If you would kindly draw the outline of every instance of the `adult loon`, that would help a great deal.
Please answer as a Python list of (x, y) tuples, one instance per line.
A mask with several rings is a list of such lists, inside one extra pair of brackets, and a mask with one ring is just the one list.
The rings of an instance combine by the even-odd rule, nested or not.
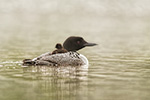
[(82, 37), (74, 36), (72, 36), (68, 38), (64, 41), (63, 46), (60, 44), (56, 44), (56, 48), (58, 48), (51, 53), (49, 52), (41, 55), (33, 59), (27, 59), (23, 60), (23, 65), (27, 66), (36, 65), (53, 66), (75, 66), (84, 65), (88, 65), (88, 61), (86, 57), (81, 54), (77, 53), (77, 51), (85, 47), (90, 46), (94, 46), (98, 44), (93, 43), (89, 43), (85, 41)]

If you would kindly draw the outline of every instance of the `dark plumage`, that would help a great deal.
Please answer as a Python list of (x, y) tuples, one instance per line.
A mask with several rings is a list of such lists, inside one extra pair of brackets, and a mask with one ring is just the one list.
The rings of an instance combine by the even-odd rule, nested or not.
[(59, 43), (57, 43), (55, 47), (57, 49), (53, 51), (52, 54), (64, 53), (69, 52), (67, 50), (63, 48), (63, 46)]
[(85, 47), (90, 46), (94, 46), (98, 44), (86, 42), (82, 37), (72, 36), (68, 38), (64, 41), (63, 46), (67, 51), (77, 51)]

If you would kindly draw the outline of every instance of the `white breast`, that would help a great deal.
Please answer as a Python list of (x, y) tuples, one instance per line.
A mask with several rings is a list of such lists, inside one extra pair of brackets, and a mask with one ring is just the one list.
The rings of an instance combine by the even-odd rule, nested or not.
[(80, 57), (83, 61), (86, 66), (90, 65), (89, 64), (88, 59), (83, 55), (81, 54), (79, 55)]

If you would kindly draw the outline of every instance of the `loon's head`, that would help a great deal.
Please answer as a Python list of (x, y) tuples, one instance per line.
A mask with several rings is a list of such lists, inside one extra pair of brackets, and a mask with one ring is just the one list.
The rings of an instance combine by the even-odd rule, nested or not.
[(94, 46), (98, 44), (93, 43), (89, 43), (85, 41), (82, 37), (72, 36), (68, 38), (64, 41), (63, 46), (67, 51), (76, 51), (81, 49), (87, 46)]

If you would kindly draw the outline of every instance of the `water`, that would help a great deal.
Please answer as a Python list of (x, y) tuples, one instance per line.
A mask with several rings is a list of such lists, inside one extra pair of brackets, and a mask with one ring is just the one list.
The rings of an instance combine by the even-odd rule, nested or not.
[[(93, 0), (89, 1), (81, 0), (66, 0), (63, 2), (60, 0), (57, 1), (53, 0), (29, 0), (17, 0), (16, 2), (12, 1), (2, 0), (0, 6), (1, 9), (0, 14), (0, 78), (0, 100), (77, 100), (149, 100), (150, 86), (150, 45), (149, 47), (150, 40), (149, 9), (150, 9), (149, 5), (150, 1), (144, 0), (122, 0), (118, 1), (114, 0)], [(28, 58), (33, 58), (43, 53), (53, 51), (56, 43), (62, 43), (68, 36), (83, 36), (87, 41), (99, 44), (98, 46), (86, 48), (79, 51), (79, 52), (87, 57), (89, 61), (89, 67), (85, 66), (80, 68), (68, 67), (55, 68), (43, 66), (44, 67), (25, 67), (21, 65), (23, 59)]]

